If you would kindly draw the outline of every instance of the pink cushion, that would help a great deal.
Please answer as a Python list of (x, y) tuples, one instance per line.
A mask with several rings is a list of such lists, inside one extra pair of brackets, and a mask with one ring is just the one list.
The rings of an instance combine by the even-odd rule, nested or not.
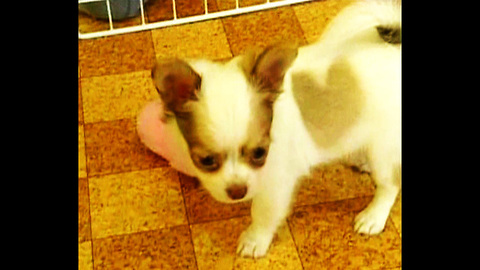
[(189, 156), (188, 147), (176, 123), (175, 119), (170, 119), (165, 123), (161, 121), (161, 117), (163, 114), (163, 104), (160, 99), (147, 104), (137, 118), (137, 132), (141, 141), (152, 151), (168, 160), (172, 167), (183, 173), (191, 176), (195, 176), (195, 169), (190, 157)]

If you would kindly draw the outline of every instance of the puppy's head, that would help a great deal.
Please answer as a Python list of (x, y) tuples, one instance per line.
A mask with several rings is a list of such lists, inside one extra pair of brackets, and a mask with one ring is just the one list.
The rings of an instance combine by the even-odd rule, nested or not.
[(179, 128), (188, 145), (190, 156), (196, 168), (199, 180), (215, 199), (224, 202), (236, 202), (250, 199), (255, 195), (260, 179), (259, 174), (268, 159), (270, 143), (270, 129), (273, 117), (273, 103), (282, 90), (282, 86), (285, 73), (296, 57), (297, 48), (276, 46), (261, 50), (251, 51), (245, 55), (236, 57), (225, 63), (217, 63), (204, 60), (185, 61), (178, 59), (159, 60), (152, 71), (152, 77), (165, 107), (164, 119), (168, 121), (175, 118)]

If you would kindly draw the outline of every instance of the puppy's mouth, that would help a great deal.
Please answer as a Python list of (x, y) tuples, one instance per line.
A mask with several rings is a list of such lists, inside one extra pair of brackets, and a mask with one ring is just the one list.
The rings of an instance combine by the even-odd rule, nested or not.
[(250, 200), (252, 198), (249, 196), (247, 196), (241, 199), (235, 199), (225, 198), (227, 199), (217, 200), (223, 203), (232, 204), (245, 202)]

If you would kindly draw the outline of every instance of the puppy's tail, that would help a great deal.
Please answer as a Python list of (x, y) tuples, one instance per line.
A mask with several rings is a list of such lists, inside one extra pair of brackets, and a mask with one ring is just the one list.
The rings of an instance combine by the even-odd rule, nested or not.
[(392, 44), (401, 44), (401, 0), (366, 0), (357, 2), (343, 9), (332, 21), (322, 35), (321, 40), (328, 43), (335, 43), (347, 41), (359, 41), (384, 42)]

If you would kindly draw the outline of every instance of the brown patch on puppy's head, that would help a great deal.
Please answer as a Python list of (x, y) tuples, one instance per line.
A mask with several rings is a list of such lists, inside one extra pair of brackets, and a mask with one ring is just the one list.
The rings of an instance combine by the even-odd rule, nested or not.
[(192, 68), (189, 64), (182, 60), (175, 58), (170, 59), (159, 59), (151, 72), (152, 78), (156, 88), (164, 105), (164, 114), (161, 120), (165, 121), (174, 116), (180, 130), (189, 146), (191, 151), (192, 145), (198, 144), (199, 140), (197, 134), (197, 126), (195, 121), (193, 112), (195, 104), (199, 99), (199, 94), (201, 87), (201, 78)]
[(268, 153), (270, 142), (270, 131), (273, 118), (273, 104), (277, 97), (281, 94), (284, 77), (288, 69), (296, 58), (298, 51), (295, 46), (276, 45), (267, 48), (263, 50), (256, 48), (247, 51), (240, 65), (243, 71), (253, 86), (257, 91), (253, 94), (257, 96), (252, 99), (251, 108), (252, 115), (248, 133), (249, 137), (246, 143), (241, 149), (241, 154), (245, 161), (249, 163), (251, 167), (258, 168), (264, 165)]
[(254, 48), (246, 52), (241, 63), (241, 67), (247, 77), (251, 78), (253, 83), (258, 87), (259, 92), (270, 92), (278, 94), (281, 90), (280, 88), (282, 84), (286, 72), (298, 55), (298, 50), (296, 46), (292, 45), (273, 45), (262, 50), (258, 48)]
[(194, 101), (198, 100), (198, 91), (200, 91), (201, 79), (199, 75), (185, 62), (179, 59), (174, 58), (172, 59), (166, 59), (158, 60), (152, 70), (151, 74), (156, 88), (165, 106), (165, 114), (168, 115), (174, 113), (175, 115), (191, 111), (187, 103), (190, 101)]

